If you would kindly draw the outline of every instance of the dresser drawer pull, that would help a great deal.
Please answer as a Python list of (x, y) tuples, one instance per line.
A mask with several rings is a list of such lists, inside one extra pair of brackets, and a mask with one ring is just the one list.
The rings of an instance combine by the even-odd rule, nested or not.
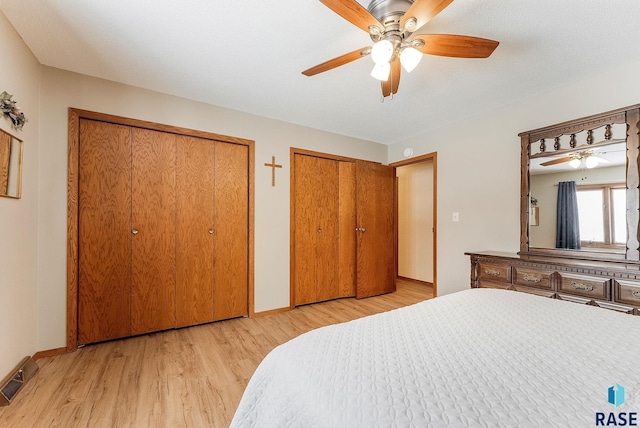
[(498, 270), (486, 268), (484, 270), (485, 274), (492, 276), (496, 276), (497, 277), (501, 276), (501, 272)]
[(542, 280), (542, 276), (540, 275), (527, 274), (523, 274), (523, 277), (524, 281), (532, 283), (540, 283)]
[(631, 292), (631, 295), (636, 298), (640, 298), (640, 291), (636, 290), (635, 290)]
[(575, 290), (586, 291), (594, 291), (594, 286), (590, 284), (580, 283), (582, 282), (571, 281), (569, 286)]

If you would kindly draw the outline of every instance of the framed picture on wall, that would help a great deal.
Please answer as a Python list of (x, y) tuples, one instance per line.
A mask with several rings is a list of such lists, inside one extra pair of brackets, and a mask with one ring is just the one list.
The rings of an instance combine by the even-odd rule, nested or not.
[(530, 206), (529, 219), (529, 225), (532, 226), (538, 226), (539, 224), (539, 208), (536, 206), (532, 206), (531, 208)]

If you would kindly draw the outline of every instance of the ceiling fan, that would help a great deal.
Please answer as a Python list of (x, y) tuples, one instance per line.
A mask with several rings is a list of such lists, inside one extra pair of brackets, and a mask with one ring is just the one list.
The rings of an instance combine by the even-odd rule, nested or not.
[(382, 95), (386, 97), (397, 93), (400, 80), (401, 66), (409, 73), (417, 66), (424, 54), (464, 58), (487, 58), (495, 50), (499, 42), (487, 39), (469, 36), (444, 34), (417, 34), (421, 28), (454, 0), (372, 0), (367, 9), (354, 0), (319, 0), (324, 4), (345, 19), (368, 33), (374, 43), (372, 47), (364, 47), (320, 64), (302, 72), (306, 77), (324, 72), (371, 54), (375, 65), (371, 74), (375, 78), (381, 81)]
[[(542, 166), (548, 166), (563, 163), (567, 163), (573, 168), (577, 168), (584, 164), (588, 169), (593, 168), (602, 163), (609, 163), (609, 160), (597, 155), (608, 153), (606, 152), (597, 152), (593, 150), (582, 150), (570, 154), (564, 157), (553, 159), (539, 164)], [(618, 151), (617, 149), (612, 152)]]

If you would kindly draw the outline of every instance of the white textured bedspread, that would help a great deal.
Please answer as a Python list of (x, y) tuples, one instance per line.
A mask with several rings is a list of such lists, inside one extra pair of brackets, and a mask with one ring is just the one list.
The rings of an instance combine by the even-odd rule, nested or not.
[[(276, 348), (265, 357), (248, 384), (231, 427), (556, 427), (595, 427), (597, 413), (640, 412), (640, 317), (597, 308), (510, 291), (487, 289), (470, 289), (393, 311), (311, 331)], [(617, 384), (625, 387), (625, 402), (619, 408), (608, 402), (608, 389)]]

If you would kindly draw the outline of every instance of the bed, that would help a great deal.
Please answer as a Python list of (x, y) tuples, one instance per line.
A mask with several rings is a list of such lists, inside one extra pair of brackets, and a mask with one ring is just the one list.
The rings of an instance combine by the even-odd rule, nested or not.
[[(595, 426), (597, 418), (627, 417), (630, 412), (640, 412), (640, 317), (603, 309), (511, 291), (478, 288), (443, 296), (400, 309), (314, 330), (277, 347), (262, 361), (247, 386), (231, 425), (235, 427), (547, 427)], [(618, 406), (609, 403), (609, 390), (618, 397)], [(625, 389), (623, 405), (621, 387)]]

